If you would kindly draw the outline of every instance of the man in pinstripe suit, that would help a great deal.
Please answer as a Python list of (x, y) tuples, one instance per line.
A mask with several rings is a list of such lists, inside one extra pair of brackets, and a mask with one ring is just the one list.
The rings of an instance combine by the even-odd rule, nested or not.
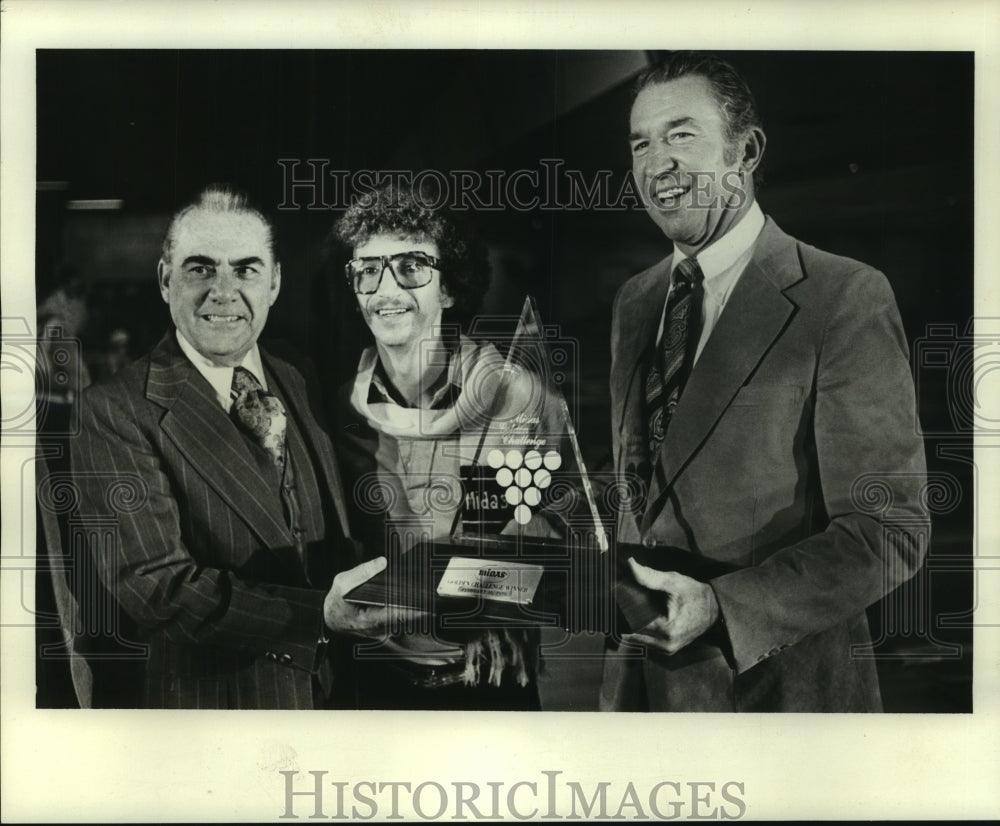
[[(150, 653), (145, 669), (143, 706), (184, 708), (314, 708), (329, 705), (336, 673), (328, 649), (329, 637), (381, 637), (385, 632), (386, 609), (360, 609), (343, 602), (342, 595), (385, 565), (381, 558), (357, 567), (355, 545), (348, 536), (344, 494), (329, 438), (315, 417), (316, 406), (303, 373), (284, 358), (256, 345), (280, 286), (280, 266), (274, 259), (271, 225), (240, 194), (214, 186), (173, 217), (159, 264), (159, 287), (175, 324), (153, 351), (106, 382), (92, 387), (81, 399), (82, 431), (72, 446), (72, 460), (81, 494), (79, 514), (83, 520), (107, 517), (108, 473), (138, 482), (144, 500), (140, 507), (118, 516), (116, 541), (91, 549), (102, 580), (144, 632)], [(243, 399), (230, 391), (247, 375), (261, 404), (270, 405), (265, 423), (284, 418), (278, 455), (242, 418)]]

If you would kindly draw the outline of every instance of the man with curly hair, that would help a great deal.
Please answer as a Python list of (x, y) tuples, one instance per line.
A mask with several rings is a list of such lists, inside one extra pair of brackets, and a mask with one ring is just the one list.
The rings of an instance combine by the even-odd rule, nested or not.
[[(381, 556), (390, 542), (399, 541), (405, 551), (419, 538), (449, 538), (462, 500), (460, 468), (472, 461), (486, 424), (496, 412), (492, 406), (504, 360), (492, 345), (479, 345), (458, 331), (479, 307), (490, 280), (484, 247), (453, 218), (428, 207), (420, 194), (386, 186), (351, 207), (334, 227), (337, 238), (354, 251), (346, 269), (347, 281), (376, 343), (363, 351), (355, 378), (343, 388), (340, 409), (345, 418), (338, 447), (354, 495), (353, 527), (371, 557)], [(539, 704), (534, 671), (535, 636), (521, 631), (474, 631), (459, 644), (445, 642), (431, 635), (411, 634), (389, 638), (374, 658), (357, 658), (357, 705), (370, 708), (534, 710)]]

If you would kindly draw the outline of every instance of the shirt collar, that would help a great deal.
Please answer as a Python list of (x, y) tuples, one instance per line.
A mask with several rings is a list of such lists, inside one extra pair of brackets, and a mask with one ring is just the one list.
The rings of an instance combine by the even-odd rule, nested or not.
[[(755, 201), (735, 226), (719, 239), (697, 253), (697, 260), (707, 284), (726, 272), (743, 256), (751, 250), (766, 221), (758, 203)], [(688, 257), (675, 244), (671, 273), (681, 261)]]
[[(448, 355), (448, 367), (446, 373), (440, 378), (431, 398), (430, 409), (442, 409), (453, 405), (460, 393), (463, 385), (462, 359), (455, 357), (459, 346), (466, 343), (464, 338), (458, 342), (445, 342)], [(402, 406), (408, 406), (391, 385), (376, 350), (375, 363), (370, 384), (368, 402), (383, 402), (396, 404)]]
[[(184, 337), (180, 330), (176, 330), (177, 341), (183, 353), (199, 372), (209, 383), (215, 391), (223, 407), (228, 410), (231, 403), (230, 395), (234, 367), (217, 366), (196, 350), (192, 344)], [(255, 343), (251, 349), (244, 357), (240, 365), (252, 373), (266, 392), (267, 386), (258, 347)]]

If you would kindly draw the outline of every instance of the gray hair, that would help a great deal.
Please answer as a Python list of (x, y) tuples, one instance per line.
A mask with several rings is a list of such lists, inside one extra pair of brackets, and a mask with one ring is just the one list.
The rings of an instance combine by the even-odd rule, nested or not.
[(265, 227), (267, 236), (266, 241), (271, 257), (275, 259), (273, 223), (259, 210), (251, 204), (250, 200), (246, 194), (226, 184), (211, 184), (199, 193), (196, 199), (174, 213), (162, 244), (161, 259), (170, 264), (173, 250), (175, 232), (180, 221), (189, 213), (195, 210), (203, 210), (215, 213), (227, 213), (252, 215), (260, 220)]

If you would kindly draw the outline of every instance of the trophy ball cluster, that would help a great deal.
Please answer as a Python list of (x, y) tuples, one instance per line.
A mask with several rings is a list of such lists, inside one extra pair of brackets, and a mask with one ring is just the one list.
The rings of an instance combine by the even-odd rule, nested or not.
[(560, 454), (555, 450), (550, 450), (543, 454), (537, 450), (531, 449), (526, 452), (516, 449), (505, 451), (494, 449), (487, 454), (487, 461), (490, 468), (496, 470), (496, 481), (505, 491), (504, 495), (508, 503), (514, 506), (514, 520), (521, 525), (526, 525), (532, 517), (531, 508), (540, 505), (543, 490), (549, 487), (552, 481), (552, 473), (560, 467), (562, 462)]

